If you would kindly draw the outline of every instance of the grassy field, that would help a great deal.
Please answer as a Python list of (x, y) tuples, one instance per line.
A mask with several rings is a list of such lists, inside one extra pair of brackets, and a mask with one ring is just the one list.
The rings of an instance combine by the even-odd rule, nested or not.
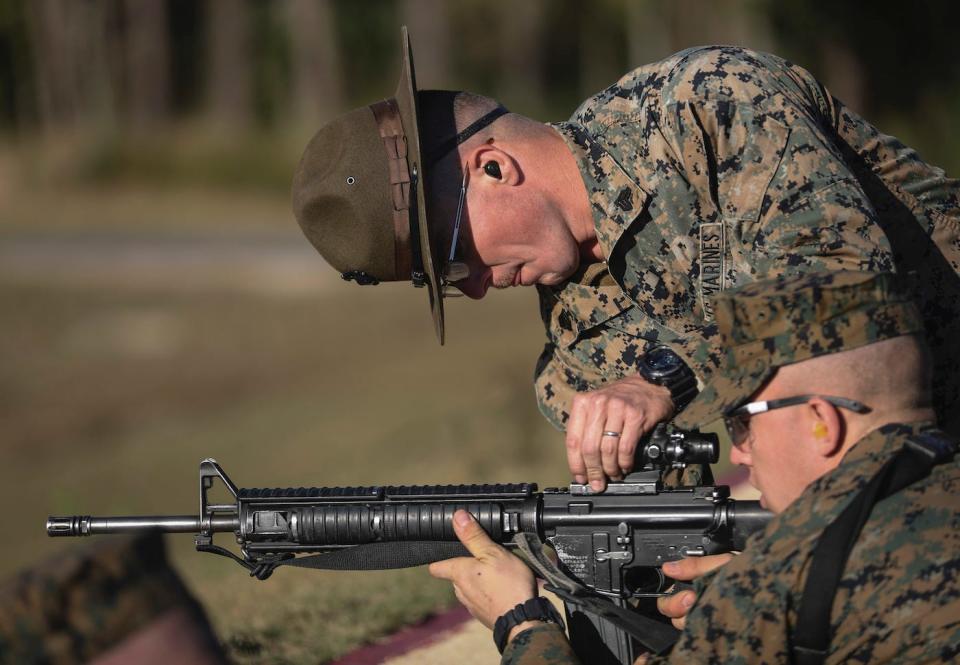
[[(8, 508), (7, 533), (0, 558), (0, 574), (13, 574), (19, 567), (81, 543), (46, 538), (41, 525), (48, 514), (80, 512), (89, 514), (188, 513), (196, 511), (198, 460), (213, 455), (240, 486), (521, 481), (562, 484), (566, 479), (561, 437), (537, 413), (530, 379), (541, 336), (533, 292), (499, 293), (485, 302), (454, 301), (449, 308), (449, 343), (441, 349), (434, 340), (424, 293), (402, 285), (361, 290), (330, 275), (315, 286), (280, 297), (236, 289), (166, 289), (137, 284), (118, 272), (114, 284), (41, 276), (36, 280), (0, 281), (0, 427), (5, 461), (0, 472), (0, 499)], [(194, 553), (190, 536), (168, 539), (175, 563), (208, 610), (232, 658), (239, 663), (317, 663), (456, 602), (446, 585), (432, 580), (424, 570), (355, 574), (284, 570), (262, 584), (225, 559)], [(6, 233), (20, 229), (55, 234), (65, 229), (63, 220), (45, 226), (27, 223), (15, 214), (7, 218)], [(236, 202), (205, 200), (204, 209), (220, 216), (209, 224), (222, 228)], [(111, 196), (103, 201), (105, 226), (125, 209)], [(264, 219), (286, 213), (285, 201), (262, 203)], [(97, 195), (73, 194), (95, 215)]]

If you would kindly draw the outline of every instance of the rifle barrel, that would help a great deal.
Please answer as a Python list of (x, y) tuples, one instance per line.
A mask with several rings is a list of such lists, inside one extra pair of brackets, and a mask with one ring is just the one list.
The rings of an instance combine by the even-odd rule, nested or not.
[[(48, 535), (56, 537), (85, 536), (93, 535), (154, 532), (181, 533), (198, 533), (204, 530), (200, 518), (194, 515), (186, 516), (121, 516), (99, 517), (75, 515), (58, 517), (52, 515), (48, 518), (46, 527)], [(239, 529), (239, 519), (235, 516), (213, 516), (210, 521), (211, 531), (216, 532), (231, 532)]]

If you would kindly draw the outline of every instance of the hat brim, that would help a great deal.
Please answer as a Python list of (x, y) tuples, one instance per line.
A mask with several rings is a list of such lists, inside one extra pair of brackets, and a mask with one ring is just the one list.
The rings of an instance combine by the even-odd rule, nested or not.
[[(395, 97), (407, 139), (407, 157), (411, 175), (417, 173), (416, 203), (420, 251), (427, 282), (427, 287), (435, 331), (440, 344), (444, 344), (444, 316), (443, 301), (439, 276), (440, 269), (435, 260), (436, 253), (432, 246), (426, 205), (425, 186), (427, 179), (422, 159), (416, 82), (412, 49), (407, 28), (402, 25), (401, 32), (402, 49), (400, 78)], [(411, 242), (418, 240), (411, 238)]]
[(717, 376), (706, 384), (703, 389), (673, 421), (678, 428), (691, 430), (702, 428), (721, 418), (730, 411), (740, 406), (759, 390), (776, 369), (768, 366), (761, 366), (752, 370), (748, 370), (730, 377)]

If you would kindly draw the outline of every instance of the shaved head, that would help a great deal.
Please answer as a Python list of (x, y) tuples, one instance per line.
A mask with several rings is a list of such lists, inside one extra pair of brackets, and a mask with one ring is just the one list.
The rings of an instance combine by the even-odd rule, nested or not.
[(872, 421), (880, 419), (890, 423), (894, 414), (921, 409), (932, 408), (931, 369), (930, 355), (925, 340), (917, 335), (903, 335), (850, 350), (822, 356), (779, 368), (772, 381), (780, 392), (797, 394), (813, 393), (849, 397), (871, 406), (872, 412), (864, 416)]

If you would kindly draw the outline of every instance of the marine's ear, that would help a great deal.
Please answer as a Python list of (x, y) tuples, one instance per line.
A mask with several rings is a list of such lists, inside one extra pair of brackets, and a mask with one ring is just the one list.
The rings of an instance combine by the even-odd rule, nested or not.
[(810, 425), (810, 437), (813, 442), (814, 450), (818, 455), (824, 458), (831, 458), (842, 453), (846, 432), (846, 423), (838, 407), (818, 397), (813, 397), (804, 405)]
[(468, 164), (471, 171), (471, 188), (479, 183), (486, 185), (503, 185), (514, 186), (523, 183), (523, 175), (518, 162), (512, 154), (507, 150), (488, 142), (474, 149), (468, 156)]

